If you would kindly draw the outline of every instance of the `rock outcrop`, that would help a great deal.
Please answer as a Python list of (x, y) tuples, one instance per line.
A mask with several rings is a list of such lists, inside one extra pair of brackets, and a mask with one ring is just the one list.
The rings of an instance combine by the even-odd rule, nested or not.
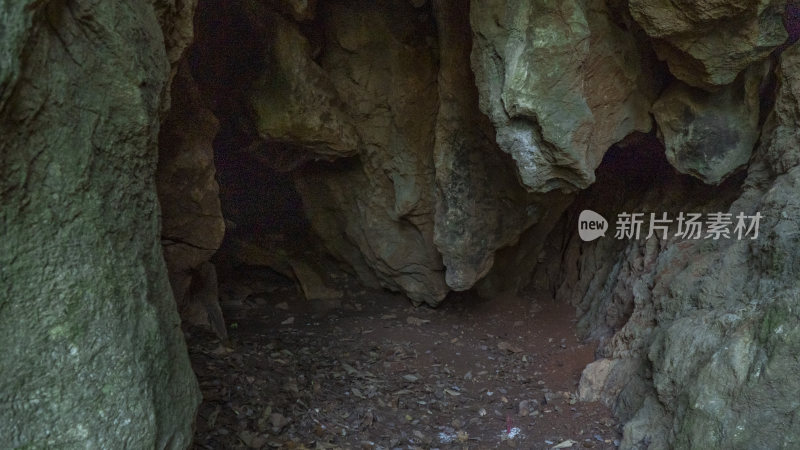
[[(662, 170), (660, 177), (641, 184), (647, 188), (620, 196), (613, 178), (633, 174), (630, 170), (598, 178), (598, 184), (577, 199), (575, 208), (563, 221), (564, 240), (555, 252), (567, 261), (558, 268), (541, 266), (540, 288), (556, 290), (559, 298), (574, 299), (583, 318), (580, 324), (585, 335), (601, 339), (602, 365), (588, 369), (581, 393), (605, 399), (627, 421), (622, 448), (750, 448), (754, 447), (787, 448), (797, 446), (800, 439), (794, 419), (798, 406), (795, 400), (800, 389), (795, 375), (800, 368), (793, 354), (800, 343), (800, 319), (795, 310), (799, 296), (797, 267), (800, 256), (796, 231), (800, 209), (796, 193), (800, 182), (798, 116), (800, 48), (792, 46), (781, 55), (777, 72), (776, 102), (763, 127), (761, 140), (745, 177), (735, 176), (714, 189)], [(659, 235), (630, 240), (603, 239), (587, 244), (566, 236), (574, 234), (576, 211), (591, 206), (611, 218), (622, 211), (667, 212), (674, 220), (682, 212), (731, 214), (731, 237), (714, 240), (704, 236), (699, 239), (676, 238), (677, 224), (672, 222), (668, 239)], [(749, 235), (737, 236), (738, 215), (761, 216), (757, 238), (747, 222)], [(634, 152), (653, 151), (652, 147), (639, 144)], [(554, 273), (561, 273), (560, 282), (548, 287), (546, 280), (560, 279)]]
[(347, 262), (366, 283), (404, 292), (415, 302), (438, 304), (448, 291), (444, 281), (442, 261), (433, 243), (434, 171), (432, 154), (437, 103), (436, 80), (437, 74), (433, 17), (421, 17), (410, 3), (359, 1), (355, 2), (327, 2), (319, 5), (317, 13), (325, 32), (326, 49), (319, 56), (319, 63), (342, 102), (342, 107), (359, 136), (358, 159), (327, 167), (322, 165), (298, 171), (296, 183), (312, 225), (332, 254)]
[(0, 346), (0, 446), (4, 448), (186, 448), (191, 442), (194, 416), (200, 397), (186, 351), (161, 252), (159, 210), (154, 181), (160, 113), (164, 108), (171, 67), (190, 37), (193, 2), (158, 1), (125, 3), (82, 1), (25, 1), (0, 3), (0, 235)]
[(653, 106), (653, 113), (666, 147), (667, 158), (678, 171), (695, 176), (709, 184), (718, 184), (737, 169), (744, 167), (749, 161), (759, 136), (759, 124), (761, 100), (759, 94), (764, 71), (758, 65), (747, 71), (734, 83), (711, 93), (676, 82), (669, 86)]
[[(255, 77), (246, 94), (254, 137), (248, 149), (276, 170), (292, 171), (308, 218), (330, 253), (345, 262), (367, 284), (402, 291), (417, 303), (439, 304), (449, 290), (467, 290), (493, 270), (496, 252), (514, 245), (525, 231), (537, 224), (536, 233), (528, 235), (528, 252), (539, 246), (565, 206), (565, 196), (550, 190), (570, 191), (590, 185), (605, 149), (634, 130), (649, 130), (652, 124), (648, 112), (658, 83), (641, 64), (647, 49), (639, 47), (624, 22), (616, 22), (602, 1), (584, 5), (528, 5), (518, 2), (480, 2), (473, 6), (454, 1), (409, 3), (336, 1), (316, 5), (314, 18), (299, 18), (284, 6), (245, 1), (243, 8), (256, 35), (264, 37), (263, 72)], [(550, 30), (570, 39), (539, 42), (535, 35)], [(493, 29), (499, 16), (510, 17), (504, 28)], [(506, 61), (492, 58), (496, 51), (509, 55)], [(538, 69), (546, 61), (554, 67), (546, 73)], [(315, 32), (302, 24), (313, 19)], [(576, 20), (561, 20), (568, 11)], [(563, 71), (571, 77), (558, 82)]]
[(360, 146), (359, 135), (349, 115), (342, 110), (344, 106), (333, 83), (324, 69), (313, 60), (312, 44), (300, 31), (298, 25), (270, 10), (260, 9), (254, 15), (254, 19), (263, 23), (263, 29), (269, 44), (269, 51), (265, 63), (266, 71), (251, 85), (250, 102), (255, 115), (255, 124), (262, 139), (302, 148), (320, 157), (336, 158), (356, 155)]
[(782, 19), (786, 0), (764, 0), (747, 2), (707, 0), (693, 1), (630, 0), (629, 5), (631, 14), (653, 40), (654, 47), (660, 58), (666, 61), (672, 73), (679, 79), (692, 86), (713, 90), (717, 87), (732, 83), (741, 72), (751, 64), (764, 58), (787, 39), (787, 33)]
[(478, 93), (472, 73), (463, 68), (468, 67), (472, 44), (468, 9), (462, 2), (447, 0), (433, 1), (434, 12), (437, 22), (440, 62), (438, 81), (439, 107), (436, 122), (436, 137), (434, 147), (434, 162), (436, 177), (436, 199), (434, 241), (442, 256), (446, 271), (445, 277), (448, 287), (456, 291), (469, 289), (492, 269), (496, 250), (515, 244), (522, 232), (541, 220), (547, 207), (552, 205), (556, 196), (529, 194), (518, 182), (513, 161), (498, 148), (492, 137), (494, 133), (491, 123), (478, 109)]
[(493, 121), (498, 146), (514, 158), (522, 183), (532, 192), (545, 192), (557, 189), (568, 192), (586, 188), (594, 182), (594, 172), (607, 149), (633, 131), (648, 131), (651, 125), (647, 112), (653, 97), (652, 82), (645, 74), (643, 56), (632, 35), (611, 19), (604, 1), (561, 1), (473, 0), (471, 4), (470, 14), (474, 37), (472, 66), (480, 94), (481, 110)]
[[(197, 270), (203, 264), (208, 262), (220, 246), (225, 232), (225, 225), (221, 210), (218, 185), (215, 176), (213, 141), (219, 128), (218, 120), (205, 105), (190, 72), (188, 64), (184, 59), (180, 65), (171, 87), (172, 103), (169, 111), (162, 122), (159, 137), (159, 150), (156, 182), (162, 213), (161, 241), (170, 281), (179, 311), (184, 318), (192, 316), (191, 324), (205, 323), (209, 320), (201, 314), (188, 315), (184, 313), (195, 299), (200, 304), (216, 298), (216, 275), (210, 275), (210, 270)], [(208, 292), (189, 291), (194, 279), (194, 286), (204, 286)], [(204, 311), (205, 307), (199, 308), (191, 307), (197, 311)]]

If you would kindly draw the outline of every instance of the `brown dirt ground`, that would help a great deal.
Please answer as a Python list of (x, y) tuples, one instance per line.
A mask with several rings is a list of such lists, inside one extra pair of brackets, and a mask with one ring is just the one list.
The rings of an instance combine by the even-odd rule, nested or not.
[(290, 284), (222, 304), (229, 328), (230, 342), (223, 344), (210, 333), (196, 328), (186, 332), (190, 353), (204, 398), (199, 410), (194, 449), (275, 448), (415, 449), (420, 448), (552, 448), (568, 440), (575, 441), (573, 448), (615, 449), (620, 437), (618, 424), (604, 405), (574, 401), (582, 369), (593, 360), (594, 344), (579, 342), (575, 335), (575, 311), (570, 305), (534, 301), (511, 296), (485, 300), (470, 294), (452, 295), (439, 309), (415, 308), (400, 296), (378, 291), (367, 291), (342, 281), (343, 299), (310, 303)]

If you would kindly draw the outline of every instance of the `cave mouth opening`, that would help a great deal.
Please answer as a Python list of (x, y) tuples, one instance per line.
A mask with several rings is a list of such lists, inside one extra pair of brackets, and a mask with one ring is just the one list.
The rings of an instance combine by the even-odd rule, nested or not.
[[(584, 207), (610, 216), (633, 202), (659, 196), (665, 187), (679, 185), (680, 195), (691, 196), (711, 192), (691, 177), (676, 174), (666, 160), (663, 147), (654, 135), (636, 135), (609, 150), (597, 172), (597, 182), (576, 197), (553, 229), (528, 231), (549, 236), (527, 259), (531, 282), (517, 294), (479, 296), (477, 290), (451, 294), (438, 309), (413, 307), (407, 298), (366, 282), (359, 269), (334, 258), (312, 228), (307, 206), (297, 186), (296, 174), (359, 172), (369, 161), (350, 156), (332, 162), (316, 161), (320, 154), (282, 139), (263, 140), (254, 121), (246, 89), (267, 70), (265, 30), (243, 15), (242, 2), (206, 1), (200, 3), (196, 20), (197, 40), (189, 51), (187, 77), (199, 93), (194, 104), (212, 113), (218, 119), (210, 144), (225, 232), (212, 259), (219, 287), (206, 307), (210, 327), (186, 327), (190, 354), (204, 397), (197, 420), (196, 446), (206, 449), (244, 444), (250, 447), (304, 445), (356, 446), (379, 440), (383, 446), (438, 444), (446, 440), (492, 442), (516, 428), (530, 439), (558, 443), (569, 437), (611, 448), (620, 437), (620, 427), (605, 404), (579, 401), (578, 385), (583, 369), (598, 357), (597, 342), (607, 340), (631, 318), (633, 304), (628, 297), (615, 306), (612, 318), (588, 292), (581, 255), (596, 251), (597, 243), (576, 244), (576, 216)], [(312, 21), (301, 26), (316, 59), (324, 52)], [(596, 252), (613, 263), (622, 258), (624, 244)], [(207, 284), (193, 273), (186, 289), (190, 296)], [(413, 194), (413, 185), (391, 178), (392, 188)], [(403, 220), (419, 220), (409, 208)], [(429, 25), (430, 18), (421, 13), (419, 21)], [(514, 245), (500, 250), (513, 255)], [(212, 310), (220, 312), (215, 327)]]
[[(409, 445), (437, 446), (449, 442), (495, 442), (514, 429), (533, 442), (560, 442), (569, 437), (595, 441), (598, 435), (609, 448), (620, 437), (618, 426), (605, 405), (577, 402), (577, 383), (584, 367), (594, 359), (594, 346), (576, 337), (574, 307), (567, 302), (533, 301), (530, 295), (479, 296), (475, 290), (450, 294), (439, 308), (414, 307), (407, 297), (359, 280), (361, 273), (331, 256), (313, 229), (294, 177), (300, 171), (311, 179), (316, 174), (362, 170), (360, 158), (343, 158), (332, 162), (318, 161), (302, 148), (277, 140), (265, 144), (252, 121), (245, 90), (264, 70), (265, 41), (235, 2), (203, 1), (197, 11), (197, 40), (188, 53), (188, 78), (200, 94), (196, 104), (214, 114), (218, 122), (210, 145), (225, 233), (212, 262), (218, 277), (218, 310), (221, 323), (199, 326), (185, 326), (190, 357), (204, 397), (197, 416), (195, 442), (197, 449), (243, 445), (356, 447), (369, 444), (390, 447)], [(188, 289), (190, 296), (198, 284), (194, 276)]]
[[(533, 281), (517, 295), (479, 296), (475, 290), (450, 294), (440, 308), (414, 308), (404, 296), (379, 289), (365, 288), (334, 261), (316, 271), (327, 293), (310, 302), (295, 280), (298, 268), (275, 257), (293, 240), (306, 243), (291, 250), (312, 260), (325, 251), (315, 241), (289, 173), (270, 169), (255, 153), (229, 151), (239, 134), (226, 135), (224, 124), (214, 143), (222, 209), (229, 225), (224, 242), (214, 261), (220, 274), (220, 300), (228, 331), (227, 342), (204, 329), (192, 328), (187, 333), (191, 359), (205, 397), (197, 418), (196, 446), (212, 449), (235, 442), (284, 446), (325, 442), (333, 446), (359, 445), (366, 440), (387, 445), (440, 444), (443, 440), (467, 436), (489, 442), (496, 440), (508, 423), (532, 439), (556, 442), (568, 435), (611, 447), (621, 438), (621, 427), (608, 407), (598, 402), (580, 402), (578, 386), (583, 369), (598, 357), (597, 343), (619, 329), (632, 314), (628, 303), (617, 322), (604, 329), (605, 335), (593, 334), (584, 319), (598, 320), (567, 294), (569, 281), (560, 274), (547, 279), (560, 264), (544, 264), (534, 272)], [(610, 212), (628, 197), (645, 197), (668, 185), (683, 184), (689, 196), (708, 191), (700, 182), (675, 172), (664, 158), (663, 147), (653, 135), (642, 135), (610, 150), (597, 172), (598, 183), (580, 194), (563, 216), (552, 241), (561, 243), (553, 260), (571, 264), (567, 234), (575, 238), (574, 218), (582, 207)], [(251, 262), (224, 262), (229, 252), (243, 252)], [(304, 170), (330, 170), (340, 163), (313, 163)], [(256, 242), (261, 251), (242, 250), (243, 242)]]
[[(475, 290), (451, 293), (439, 308), (414, 308), (403, 295), (365, 287), (336, 268), (323, 274), (331, 296), (310, 301), (288, 276), (264, 263), (231, 267), (237, 276), (227, 285), (221, 276), (221, 301), (230, 334), (226, 344), (204, 329), (189, 330), (189, 351), (205, 397), (198, 414), (196, 444), (203, 448), (216, 448), (234, 441), (280, 445), (308, 445), (322, 441), (335, 446), (360, 445), (365, 441), (390, 446), (422, 444), (434, 445), (463, 436), (494, 443), (508, 423), (532, 440), (559, 442), (569, 436), (611, 448), (621, 437), (621, 425), (603, 403), (580, 401), (579, 381), (585, 367), (599, 357), (598, 346), (625, 325), (632, 312), (632, 303), (619, 304), (619, 316), (609, 319), (582, 302), (579, 285), (561, 270), (563, 265), (581, 265), (577, 255), (592, 252), (597, 243), (583, 243), (575, 254), (576, 216), (585, 207), (608, 215), (662, 193), (667, 186), (680, 186), (678, 197), (704, 200), (717, 192), (691, 177), (677, 173), (665, 159), (663, 146), (653, 134), (635, 136), (610, 149), (597, 172), (597, 183), (579, 195), (563, 215), (550, 241), (559, 244), (543, 250), (546, 260), (534, 272), (531, 283), (519, 293), (481, 297)], [(239, 228), (231, 236), (250, 237), (264, 234), (313, 239), (296, 193), (292, 191), (290, 174), (266, 170), (247, 152), (217, 163), (224, 209)], [(723, 185), (725, 192), (738, 192), (743, 176), (737, 175)], [(280, 219), (261, 224), (262, 213), (281, 210)], [(269, 179), (237, 185), (242, 173)], [(617, 245), (608, 258), (619, 258), (624, 246)], [(274, 188), (276, 199), (260, 193)], [(246, 430), (244, 435), (230, 436), (230, 430)], [(224, 135), (215, 144), (225, 145)]]

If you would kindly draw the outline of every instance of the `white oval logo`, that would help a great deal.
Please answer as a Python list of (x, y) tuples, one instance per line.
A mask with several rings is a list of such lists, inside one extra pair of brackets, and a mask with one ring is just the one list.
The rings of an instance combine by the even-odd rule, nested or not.
[(605, 233), (608, 228), (608, 223), (604, 217), (597, 213), (591, 210), (583, 210), (580, 214), (578, 222), (578, 229), (580, 238), (586, 242), (592, 241), (602, 236), (605, 236)]

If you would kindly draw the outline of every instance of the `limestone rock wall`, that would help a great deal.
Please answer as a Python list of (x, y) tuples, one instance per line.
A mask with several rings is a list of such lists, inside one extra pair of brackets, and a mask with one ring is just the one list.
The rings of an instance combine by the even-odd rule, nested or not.
[(532, 192), (545, 192), (553, 190), (572, 191), (585, 188), (593, 183), (595, 170), (609, 146), (634, 131), (650, 130), (649, 106), (654, 95), (652, 83), (644, 69), (646, 62), (631, 33), (614, 21), (604, 1), (557, 1), (475, 0), (470, 5), (471, 23), (475, 39), (472, 57), (472, 66), (480, 94), (481, 109), (492, 121), (496, 129), (496, 139), (501, 149), (513, 156), (523, 185)]
[(164, 109), (171, 68), (191, 35), (192, 2), (150, 1), (128, 3), (79, 1), (17, 1), (0, 3), (0, 242), (0, 445), (4, 448), (60, 448), (77, 446), (99, 448), (184, 448), (189, 445), (199, 394), (186, 352), (161, 253), (159, 209), (154, 182), (160, 114)]
[(436, 177), (436, 197), (434, 241), (446, 267), (445, 280), (449, 288), (458, 291), (469, 289), (490, 272), (495, 263), (496, 250), (515, 244), (523, 231), (542, 220), (545, 210), (560, 200), (560, 196), (530, 194), (518, 183), (513, 160), (499, 149), (493, 138), (494, 131), (490, 121), (479, 111), (478, 92), (472, 72), (463, 69), (469, 66), (472, 39), (469, 21), (469, 8), (463, 2), (449, 1), (434, 1), (433, 8), (437, 22), (440, 62), (438, 81), (439, 108), (436, 120), (436, 137), (434, 147), (434, 162)]
[[(264, 43), (256, 53), (259, 69), (247, 83), (236, 78), (249, 109), (237, 112), (247, 150), (271, 169), (292, 172), (309, 220), (330, 253), (346, 263), (366, 284), (405, 292), (414, 301), (437, 305), (449, 290), (465, 290), (479, 285), (484, 293), (520, 288), (527, 282), (547, 236), (576, 191), (590, 186), (607, 149), (632, 133), (655, 130), (665, 143), (668, 158), (677, 169), (715, 185), (746, 167), (759, 137), (765, 94), (772, 79), (767, 55), (786, 37), (780, 4), (768, 3), (756, 9), (717, 5), (719, 10), (623, 1), (525, 2), (498, 0), (466, 4), (456, 1), (362, 3), (344, 0), (310, 4), (298, 11), (293, 3), (242, 1), (240, 8), (249, 25), (251, 37)], [(712, 87), (691, 81), (692, 73), (704, 77), (701, 66), (672, 70), (674, 63), (661, 49), (662, 43), (719, 26), (732, 16), (753, 25), (769, 43), (731, 40), (749, 48), (725, 68), (730, 74)], [(653, 31), (683, 20), (680, 30)]]
[[(170, 281), (179, 311), (184, 319), (189, 318), (191, 310), (199, 310), (194, 303), (206, 293), (216, 303), (216, 275), (212, 283), (199, 269), (202, 264), (207, 263), (220, 247), (225, 233), (225, 224), (220, 205), (219, 189), (215, 176), (213, 141), (219, 129), (219, 122), (205, 104), (191, 73), (188, 62), (184, 59), (180, 62), (170, 90), (172, 98), (170, 108), (162, 121), (159, 136), (159, 146), (156, 182), (162, 214), (161, 241)], [(205, 322), (202, 312), (198, 318), (195, 313), (192, 322)], [(193, 282), (195, 287), (204, 286), (204, 293), (191, 289)]]
[[(259, 61), (263, 68), (249, 83), (244, 95), (250, 111), (240, 113), (248, 150), (272, 169), (292, 171), (309, 220), (330, 253), (346, 263), (367, 284), (405, 292), (415, 303), (438, 304), (450, 290), (469, 290), (493, 270), (496, 252), (514, 246), (527, 229), (527, 253), (540, 246), (570, 198), (565, 192), (588, 186), (606, 148), (635, 130), (650, 130), (649, 108), (661, 82), (645, 62), (656, 57), (627, 31), (633, 21), (627, 14), (619, 21), (603, 2), (561, 4), (513, 2), (447, 2), (383, 2), (333, 1), (319, 3), (299, 16), (283, 3), (246, 1), (240, 6), (256, 39), (264, 39)], [(512, 251), (503, 259), (510, 265), (520, 256)], [(555, 33), (548, 42), (540, 42), (536, 35)], [(553, 66), (542, 72), (545, 61)]]
[(328, 75), (329, 82), (338, 94), (358, 136), (359, 163), (347, 171), (323, 172), (331, 175), (306, 180), (300, 172), (297, 184), (313, 226), (329, 248), (349, 247), (335, 252), (362, 273), (369, 270), (380, 285), (405, 292), (413, 301), (438, 303), (448, 292), (442, 274), (442, 261), (433, 243), (434, 171), (432, 154), (437, 103), (437, 55), (433, 16), (417, 10), (408, 2), (375, 1), (333, 2), (318, 4), (317, 15), (323, 23), (325, 47), (319, 57), (319, 65)]
[[(225, 233), (211, 158), (248, 166), (235, 188), (259, 189), (290, 181), (286, 205), (303, 201), (297, 236), (305, 236), (307, 222), (326, 250), (368, 285), (401, 291), (416, 303), (439, 304), (449, 291), (476, 288), (487, 294), (526, 287), (575, 303), (584, 335), (600, 340), (602, 361), (589, 369), (583, 395), (607, 401), (627, 421), (624, 447), (740, 447), (797, 445), (796, 404), (797, 297), (798, 94), (797, 7), (781, 1), (521, 0), (324, 0), (202, 0), (198, 26), (202, 31), (185, 61), (183, 51), (192, 35), (192, 2), (162, 0), (131, 4), (50, 0), (0, 3), (0, 218), (4, 239), (0, 245), (0, 344), (0, 436), (3, 446), (59, 446), (78, 441), (99, 447), (187, 447), (198, 396), (184, 348), (167, 273), (180, 303), (192, 285), (214, 285), (209, 259)], [(576, 241), (574, 220), (581, 207), (593, 205), (607, 216), (626, 210), (763, 213), (761, 238), (755, 241), (601, 240), (588, 245)], [(259, 247), (258, 223), (249, 242), (239, 242), (244, 248)], [(213, 304), (217, 294), (205, 292), (203, 304)], [(156, 197), (156, 163), (163, 227)]]
[(748, 2), (705, 0), (692, 1), (629, 0), (630, 10), (633, 17), (653, 40), (654, 47), (659, 56), (668, 63), (671, 73), (680, 80), (692, 86), (713, 90), (717, 87), (732, 83), (741, 72), (751, 64), (762, 59), (777, 47), (786, 41), (787, 33), (782, 21), (786, 0), (763, 0)]
[[(641, 183), (647, 189), (630, 191), (615, 178), (635, 176), (631, 169), (599, 176), (597, 185), (581, 195), (572, 211), (563, 219), (546, 260), (559, 256), (564, 264), (541, 264), (535, 277), (539, 289), (550, 290), (559, 298), (576, 303), (583, 334), (601, 340), (600, 360), (585, 370), (582, 396), (605, 400), (627, 421), (622, 448), (789, 448), (798, 445), (795, 399), (800, 389), (796, 380), (799, 319), (795, 311), (800, 294), (797, 270), (800, 253), (797, 240), (798, 203), (797, 121), (799, 48), (791, 47), (781, 55), (776, 72), (775, 106), (764, 120), (760, 143), (745, 175), (736, 176), (713, 189), (694, 180), (665, 172), (657, 179)], [(613, 219), (621, 211), (668, 212), (673, 219), (681, 212), (762, 214), (758, 239), (677, 239), (674, 223), (669, 240), (655, 237), (627, 240), (604, 239), (582, 244), (575, 232), (578, 211), (590, 207)], [(637, 143), (628, 152), (658, 152), (660, 144)]]

